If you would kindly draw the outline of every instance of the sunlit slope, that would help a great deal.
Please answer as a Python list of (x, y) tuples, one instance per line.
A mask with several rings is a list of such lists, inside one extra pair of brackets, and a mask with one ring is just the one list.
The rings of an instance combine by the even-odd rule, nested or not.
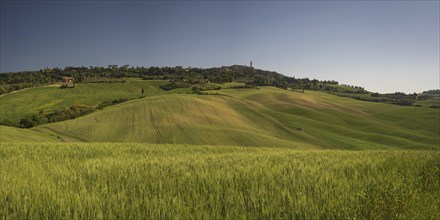
[(220, 145), (263, 146), (283, 146), (307, 148), (312, 146), (314, 140), (301, 132), (286, 127), (281, 123), (249, 106), (244, 102), (234, 98), (219, 96), (206, 96), (175, 94), (170, 94), (131, 101), (123, 104), (107, 108), (101, 111), (73, 120), (44, 125), (36, 128), (44, 132), (49, 130), (80, 140), (86, 141), (125, 142), (164, 143), (205, 144)]
[(301, 93), (278, 89), (273, 87), (261, 87), (260, 89), (242, 90), (222, 90), (218, 93), (242, 99), (251, 106), (278, 121), (289, 128), (302, 130), (304, 134), (321, 140), (320, 146), (329, 147), (355, 149), (356, 148), (384, 148), (388, 147), (407, 148), (439, 148), (440, 118), (440, 109), (408, 107), (379, 103), (368, 102), (335, 96), (321, 92), (309, 91)]
[[(154, 143), (228, 145), (255, 146), (283, 146), (307, 148), (378, 149), (390, 148), (439, 149), (440, 117), (440, 109), (411, 107), (361, 101), (332, 95), (321, 92), (307, 91), (303, 93), (294, 92), (271, 87), (261, 87), (257, 89), (228, 89), (209, 91), (218, 95), (172, 94), (166, 94), (156, 86), (151, 87), (150, 96), (107, 108), (89, 115), (72, 120), (39, 126), (36, 130), (58, 136), (72, 141), (129, 142)], [(176, 92), (172, 90), (166, 93)]]
[(30, 114), (36, 113), (42, 110), (46, 111), (63, 109), (76, 104), (83, 104), (91, 106), (95, 106), (104, 101), (109, 101), (121, 98), (136, 98), (142, 95), (140, 90), (144, 88), (144, 96), (150, 96), (165, 93), (159, 86), (167, 83), (167, 81), (149, 81), (138, 79), (127, 79), (126, 83), (100, 83), (78, 84), (72, 89), (61, 89), (57, 86), (52, 86), (36, 88), (26, 89), (12, 93), (0, 96), (0, 121), (8, 120), (11, 122), (16, 123), (22, 118)]
[(0, 125), (0, 142), (50, 142), (59, 141), (56, 137), (37, 131), (29, 129), (22, 129), (13, 127), (5, 126)]

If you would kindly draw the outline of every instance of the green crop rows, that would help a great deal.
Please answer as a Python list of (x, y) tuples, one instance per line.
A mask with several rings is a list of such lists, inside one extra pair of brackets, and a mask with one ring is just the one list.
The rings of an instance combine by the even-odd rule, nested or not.
[(330, 219), (394, 219), (398, 218), (417, 219), (440, 219), (440, 151), (352, 151), (330, 150), (295, 150), (283, 148), (231, 147), (212, 146), (168, 145), (113, 143), (0, 143), (0, 219), (164, 219), (186, 219), (190, 218), (205, 219), (275, 219), (279, 218)]

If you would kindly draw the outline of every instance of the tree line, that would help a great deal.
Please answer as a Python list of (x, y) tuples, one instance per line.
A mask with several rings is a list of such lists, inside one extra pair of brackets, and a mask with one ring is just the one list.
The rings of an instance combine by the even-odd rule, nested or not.
[[(316, 79), (311, 80), (307, 78), (297, 78), (281, 74), (273, 71), (261, 70), (239, 65), (203, 69), (191, 67), (186, 68), (180, 67), (139, 67), (110, 65), (107, 67), (83, 67), (47, 68), (36, 71), (28, 71), (4, 73), (0, 73), (0, 94), (8, 93), (17, 90), (26, 88), (43, 86), (52, 83), (61, 82), (64, 76), (74, 77), (76, 83), (124, 82), (124, 78), (135, 77), (147, 80), (174, 80), (174, 84), (181, 84), (177, 86), (183, 86), (197, 82), (204, 81), (216, 83), (235, 82), (241, 82), (248, 85), (259, 86), (273, 86), (286, 89), (287, 87), (315, 90), (338, 91), (342, 89), (334, 86), (339, 84), (335, 81), (320, 81)], [(169, 85), (166, 89), (176, 88), (176, 85)]]

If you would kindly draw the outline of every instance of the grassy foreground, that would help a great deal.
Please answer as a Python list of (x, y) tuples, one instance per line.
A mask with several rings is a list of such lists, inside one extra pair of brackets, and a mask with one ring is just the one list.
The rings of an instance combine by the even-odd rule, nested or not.
[(0, 143), (0, 219), (50, 218), (55, 219), (136, 219), (140, 218), (155, 219), (162, 218), (183, 219), (194, 218), (217, 219), (236, 219), (240, 218), (261, 219), (273, 218), (338, 219), (378, 218), (387, 219), (403, 218), (414, 219), (440, 219), (440, 151), (351, 151), (329, 150), (297, 150), (278, 148), (235, 147), (101, 143), (97, 144), (79, 143), (44, 143), (40, 144), (12, 143)]

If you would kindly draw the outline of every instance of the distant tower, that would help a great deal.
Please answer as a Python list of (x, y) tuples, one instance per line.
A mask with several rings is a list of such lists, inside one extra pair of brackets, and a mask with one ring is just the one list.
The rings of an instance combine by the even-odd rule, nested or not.
[(250, 62), (250, 68), (253, 68), (252, 63), (252, 59)]

